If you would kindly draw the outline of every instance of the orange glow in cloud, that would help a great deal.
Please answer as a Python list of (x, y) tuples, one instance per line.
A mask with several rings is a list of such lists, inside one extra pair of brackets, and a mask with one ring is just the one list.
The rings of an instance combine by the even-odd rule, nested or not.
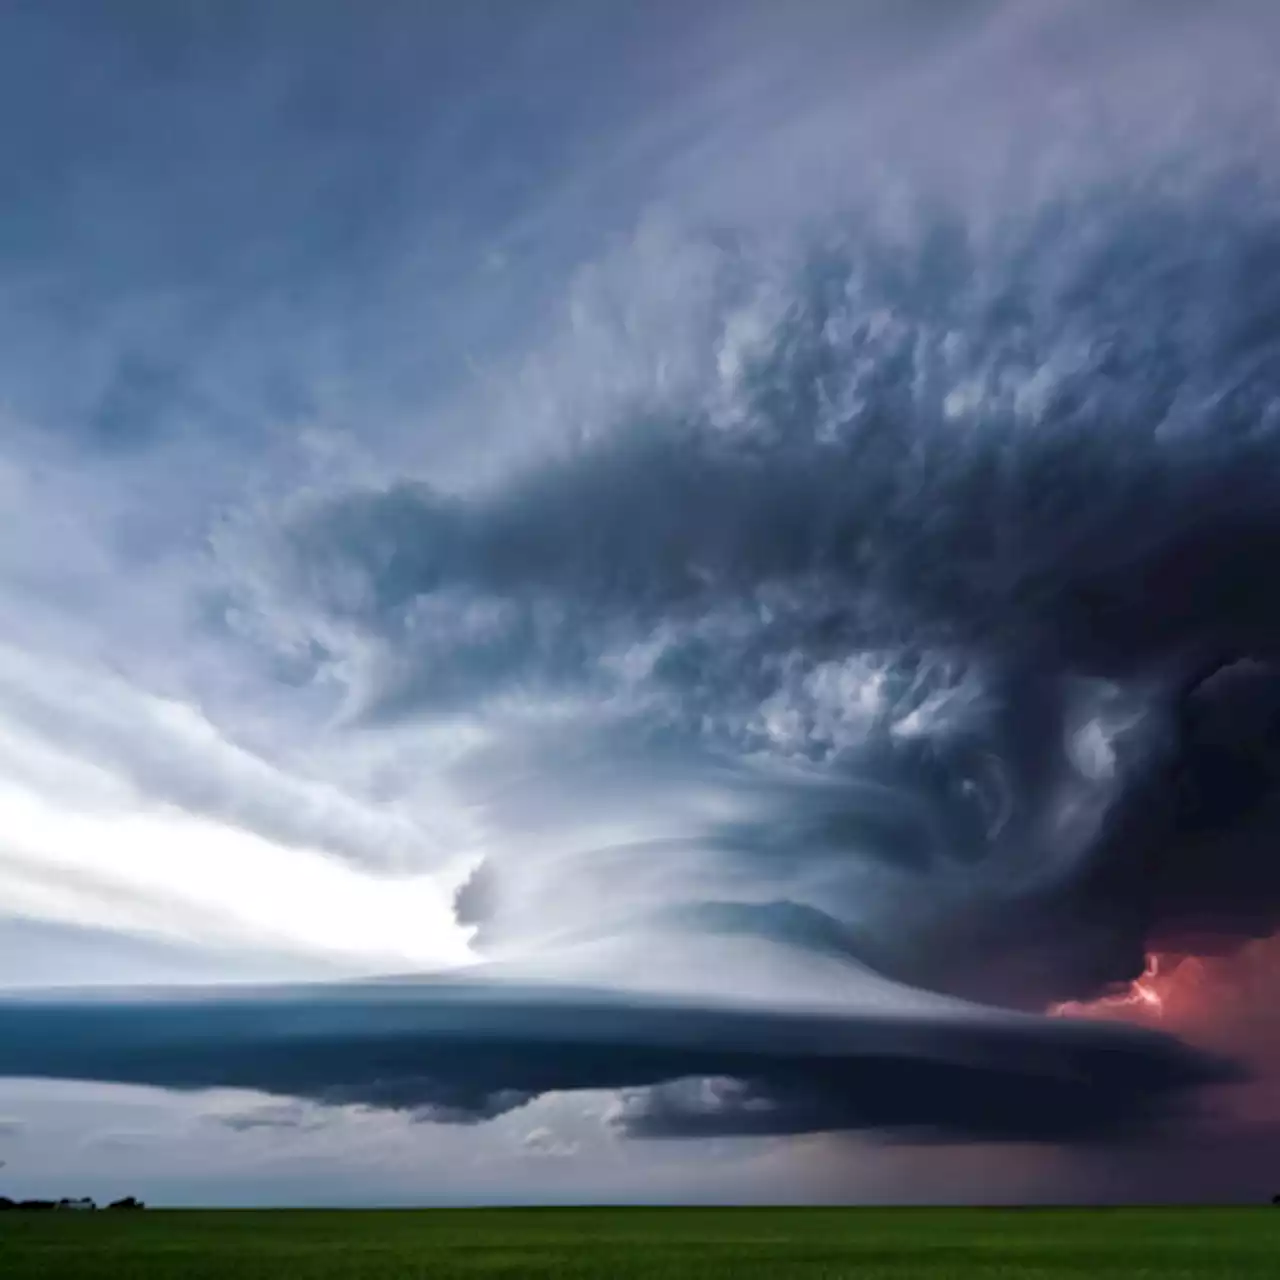
[(1049, 1007), (1050, 1015), (1137, 1023), (1171, 1032), (1203, 1049), (1220, 1054), (1243, 1065), (1253, 1079), (1230, 1087), (1228, 1097), (1220, 1094), (1215, 1104), (1225, 1114), (1247, 1123), (1280, 1125), (1280, 1012), (1275, 995), (1280, 989), (1280, 936), (1257, 939), (1227, 954), (1190, 955), (1178, 952), (1149, 953), (1143, 972), (1124, 988), (1089, 1001), (1071, 1001)]
[(1201, 976), (1201, 962), (1194, 957), (1167, 956), (1151, 953), (1147, 957), (1143, 972), (1122, 990), (1087, 1001), (1069, 1001), (1050, 1006), (1048, 1012), (1054, 1016), (1082, 1017), (1141, 1021), (1162, 1020), (1171, 1012), (1184, 1013)]

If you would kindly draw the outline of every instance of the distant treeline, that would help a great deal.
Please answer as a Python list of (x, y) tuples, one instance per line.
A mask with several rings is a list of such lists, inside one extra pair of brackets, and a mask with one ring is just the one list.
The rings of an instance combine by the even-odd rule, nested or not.
[[(91, 1198), (66, 1198), (58, 1200), (45, 1200), (33, 1199), (16, 1201), (8, 1197), (0, 1196), (0, 1211), (92, 1211), (99, 1208)], [(112, 1202), (105, 1207), (109, 1210), (125, 1211), (145, 1209), (145, 1203), (131, 1196)]]

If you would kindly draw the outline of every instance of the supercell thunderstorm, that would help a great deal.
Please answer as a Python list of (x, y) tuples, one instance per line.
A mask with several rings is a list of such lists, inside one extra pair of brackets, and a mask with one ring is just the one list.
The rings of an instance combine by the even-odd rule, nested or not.
[[(855, 199), (799, 228), (657, 228), (576, 281), (563, 328), (513, 384), (507, 415), (529, 414), (520, 448), (480, 480), (452, 486), (425, 472), (304, 498), (239, 536), (269, 548), (268, 568), (241, 585), (248, 615), (283, 618), (314, 678), (341, 671), (351, 719), (373, 726), (465, 714), (484, 734), (453, 779), (491, 826), (487, 853), (457, 897), (480, 962), (460, 976), (225, 994), (10, 1000), (0, 1007), (0, 1070), (198, 1087), (226, 1084), (414, 1110), (445, 1120), (483, 1120), (550, 1090), (622, 1089), (617, 1124), (638, 1137), (867, 1129), (967, 1138), (1087, 1139), (1166, 1118), (1193, 1087), (1233, 1078), (1231, 1063), (1125, 1019), (1151, 1021), (1204, 956), (1229, 957), (1280, 926), (1280, 594), (1280, 192), (1263, 164), (1194, 163), (1182, 157), (983, 204), (951, 195)], [(550, 405), (529, 388), (558, 384)]]
[(684, 843), (565, 854), (549, 878), (535, 856), (492, 857), (481, 937), (553, 923), (568, 882), (608, 864), (599, 908), (645, 900), (656, 866), (675, 861), (686, 889), (735, 885), (732, 902), (681, 902), (740, 928), (775, 929), (921, 987), (1028, 1008), (1101, 994), (1142, 974), (1148, 950), (1238, 941), (1272, 932), (1280, 887), (1267, 849), (1279, 690), (1270, 659), (1280, 621), (1266, 585), (1280, 532), (1280, 350), (1272, 337), (1280, 303), (1273, 197), (1249, 174), (1207, 180), (1180, 176), (1087, 191), (983, 227), (931, 212), (889, 231), (866, 219), (839, 224), (780, 266), (781, 251), (741, 244), (711, 252), (704, 384), (696, 378), (477, 494), (445, 495), (413, 483), (320, 505), (289, 530), (287, 584), (341, 583), (342, 594), (305, 595), (298, 606), (396, 655), (368, 694), (367, 715), (446, 707), (461, 699), (590, 701), (574, 732), (593, 739), (589, 760), (546, 765), (538, 786), (588, 785), (615, 750), (625, 769), (651, 767), (657, 796), (671, 773), (745, 796), (728, 816), (665, 834)]

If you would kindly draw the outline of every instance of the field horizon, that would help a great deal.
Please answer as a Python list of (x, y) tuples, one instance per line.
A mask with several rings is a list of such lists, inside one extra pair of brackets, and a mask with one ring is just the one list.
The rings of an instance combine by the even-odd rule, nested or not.
[(1159, 1276), (1164, 1280), (1271, 1276), (1280, 1247), (1280, 1212), (1267, 1206), (1129, 1206), (807, 1207), (627, 1205), (362, 1209), (155, 1209), (140, 1213), (8, 1213), (0, 1222), (0, 1273), (8, 1280), (58, 1277), (208, 1280), (225, 1276), (255, 1280), (286, 1275), (292, 1280), (484, 1276), (702, 1278), (772, 1276), (875, 1278), (925, 1276), (984, 1277)]

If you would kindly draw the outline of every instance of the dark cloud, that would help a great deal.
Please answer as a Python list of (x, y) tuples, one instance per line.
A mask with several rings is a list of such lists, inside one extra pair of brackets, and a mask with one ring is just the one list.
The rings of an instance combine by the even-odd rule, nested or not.
[[(1273, 496), (1278, 474), (1274, 396), (1280, 363), (1267, 326), (1275, 309), (1276, 199), (1263, 178), (1190, 176), (1084, 191), (985, 229), (962, 216), (923, 212), (905, 244), (868, 220), (837, 228), (833, 245), (798, 254), (767, 337), (734, 354), (731, 412), (696, 398), (597, 429), (592, 441), (483, 493), (458, 498), (412, 483), (326, 502), (291, 531), (300, 572), (325, 606), (417, 650), (417, 683), (398, 695), (426, 700), (483, 692), (530, 669), (559, 678), (591, 675), (608, 647), (664, 622), (681, 625), (652, 674), (687, 693), (718, 694), (717, 680), (776, 682), (767, 662), (797, 647), (808, 660), (881, 644), (1048, 645), (1053, 659), (1110, 674), (1209, 643), (1236, 649), (1268, 644), (1278, 621), (1258, 582), (1278, 538)], [(716, 246), (719, 302), (704, 341), (712, 358), (764, 282), (758, 243)]]
[[(538, 15), (515, 4), (438, 18), (394, 4), (367, 22), (328, 4), (299, 44), (288, 6), (77, 26), (28, 5), (0, 50), (0, 146), (30, 193), (0, 217), (0, 263), (36, 280), (6, 350), (16, 411), (120, 455), (144, 451), (189, 412), (208, 434), (163, 508), (202, 550), (207, 526), (189, 513), (242, 486), (283, 419), (337, 406), (375, 455), (409, 402), (424, 422), (477, 350), (491, 355), (608, 236), (647, 146), (665, 154), (662, 181), (733, 151), (773, 157), (744, 188), (677, 209), (670, 230), (625, 236), (570, 288), (563, 331), (513, 377), (511, 462), (483, 404), (462, 406), (465, 441), (394, 442), (377, 484), (266, 484), (264, 541), (254, 542), (259, 506), (213, 538), (219, 556), (243, 533), (250, 549), (215, 592), (229, 632), (284, 650), (298, 681), (332, 679), (366, 722), (454, 712), (500, 746), (457, 767), (489, 822), (486, 862), (457, 893), (458, 918), (535, 968), (544, 939), (631, 940), (630, 968), (674, 989), (669, 1000), (623, 994), (581, 964), (594, 993), (506, 981), (0, 1003), (0, 1073), (96, 1077), (177, 1088), (234, 1086), (462, 1122), (502, 1114), (549, 1090), (627, 1089), (615, 1123), (646, 1136), (860, 1129), (973, 1139), (1089, 1140), (1159, 1121), (1226, 1069), (1167, 1037), (979, 1010), (946, 1014), (916, 1001), (936, 991), (1025, 1010), (1098, 993), (1139, 973), (1148, 948), (1229, 948), (1280, 923), (1276, 558), (1280, 548), (1280, 204), (1269, 157), (1191, 135), (1140, 162), (987, 185), (982, 164), (952, 183), (975, 119), (1014, 120), (1091, 70), (1117, 27), (1011, 18), (954, 61), (1000, 85), (944, 131), (936, 82), (910, 82), (912, 129), (840, 97), (826, 119), (758, 94), (817, 155), (876, 177), (791, 217), (736, 217), (740, 194), (774, 210), (778, 145), (750, 124), (702, 139), (706, 113), (733, 100), (726, 81), (682, 99), (675, 89), (717, 59), (672, 17)], [(135, 748), (137, 708), (99, 723), (17, 680), (11, 713), (188, 810), (373, 862), (397, 833), (311, 786), (280, 786), (244, 751), (210, 752), (158, 727)], [(818, 1015), (811, 1004), (872, 971), (892, 978), (885, 1006)], [(1097, 66), (1112, 108), (1159, 80), (1163, 39), (1135, 75)], [(939, 178), (903, 193), (880, 163), (915, 148)], [(618, 125), (656, 97), (694, 140), (673, 146), (671, 118), (644, 116), (640, 139)], [(852, 118), (891, 135), (878, 152), (844, 144)], [(1123, 21), (1123, 61), (1132, 60), (1155, 6)], [(455, 465), (473, 438), (496, 444), (479, 476)], [(1002, 156), (1043, 141), (1016, 129), (992, 135)], [(1159, 92), (1134, 116), (1164, 115), (1174, 93)], [(151, 519), (135, 515), (132, 542), (156, 542)], [(676, 999), (691, 977), (723, 988)], [(58, 350), (57, 377), (28, 351)]]
[[(1222, 1065), (1158, 1034), (1135, 1029), (962, 1009), (936, 1015), (871, 1012), (811, 1014), (726, 1002), (700, 1002), (510, 984), (440, 982), (150, 994), (142, 1000), (124, 996), (7, 998), (0, 1006), (0, 1073), (98, 1079), (184, 1089), (231, 1085), (330, 1103), (354, 1103), (410, 1110), (424, 1118), (459, 1122), (489, 1118), (552, 1090), (637, 1088), (614, 1118), (623, 1131), (639, 1136), (711, 1133), (790, 1133), (830, 1129), (892, 1130), (963, 1138), (1090, 1139), (1169, 1116), (1183, 1090), (1232, 1076)], [(296, 1123), (306, 1110), (288, 1107), (252, 1111), (224, 1122), (240, 1128)], [(688, 1077), (737, 1079), (741, 1085), (680, 1086)]]
[[(365, 691), (369, 717), (488, 703), (508, 695), (583, 696), (609, 724), (605, 755), (624, 737), (726, 766), (767, 758), (808, 772), (767, 789), (749, 819), (690, 826), (687, 857), (757, 881), (750, 898), (780, 902), (773, 924), (917, 985), (1024, 1007), (1095, 993), (1139, 974), (1149, 945), (1209, 936), (1228, 946), (1280, 922), (1280, 889), (1270, 856), (1280, 704), (1265, 726), (1208, 724), (1197, 708), (1226, 696), (1198, 683), (1220, 665), (1253, 659), (1251, 702), (1271, 705), (1280, 621), (1268, 583), (1280, 542), (1280, 348), (1275, 341), (1278, 200), (1269, 172), (1175, 160), (1125, 181), (1096, 182), (992, 216), (925, 202), (891, 229), (871, 210), (831, 223), (824, 237), (777, 255), (747, 236), (713, 239), (700, 358), (708, 376), (596, 424), (578, 443), (485, 487), (446, 493), (414, 481), (314, 501), (281, 535), (278, 584), (289, 600), (380, 654)], [(487, 930), (529, 903), (500, 882), (529, 876), (494, 855)], [(625, 854), (600, 852), (619, 886)]]

